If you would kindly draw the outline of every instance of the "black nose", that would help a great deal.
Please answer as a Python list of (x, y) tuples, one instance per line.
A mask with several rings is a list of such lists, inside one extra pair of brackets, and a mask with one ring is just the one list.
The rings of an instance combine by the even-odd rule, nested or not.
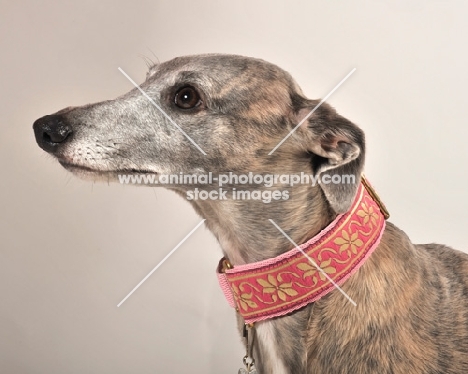
[(72, 133), (71, 127), (61, 115), (47, 115), (34, 122), (33, 127), (37, 143), (44, 150), (51, 153), (55, 152), (61, 144), (65, 143)]

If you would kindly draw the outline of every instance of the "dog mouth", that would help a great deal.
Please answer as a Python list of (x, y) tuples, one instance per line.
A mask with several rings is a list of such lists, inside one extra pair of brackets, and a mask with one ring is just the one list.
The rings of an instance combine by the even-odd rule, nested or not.
[(73, 163), (63, 160), (58, 160), (62, 167), (71, 172), (75, 174), (82, 175), (94, 175), (111, 176), (109, 175), (115, 176), (125, 174), (157, 174), (157, 172), (143, 169), (132, 168), (128, 168), (111, 170), (102, 170), (88, 166), (81, 165)]

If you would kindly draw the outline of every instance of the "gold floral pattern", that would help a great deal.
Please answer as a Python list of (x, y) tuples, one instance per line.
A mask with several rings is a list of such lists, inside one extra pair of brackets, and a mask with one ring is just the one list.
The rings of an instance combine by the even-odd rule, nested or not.
[[(235, 297), (235, 298), (238, 302), (239, 306), (246, 312), (249, 308), (253, 309), (258, 307), (258, 305), (255, 301), (251, 300), (253, 299), (253, 292), (248, 293), (246, 292), (242, 292), (238, 287), (234, 285), (233, 289)], [(243, 288), (242, 284), (239, 288)]]
[(342, 230), (341, 237), (336, 238), (334, 241), (335, 244), (340, 245), (339, 252), (347, 251), (348, 256), (351, 256), (351, 251), (353, 254), (357, 254), (357, 249), (363, 246), (363, 241), (359, 237), (358, 232), (355, 232), (350, 235), (346, 230)]
[(257, 280), (258, 284), (263, 287), (263, 293), (272, 294), (272, 300), (276, 303), (278, 296), (280, 300), (285, 301), (287, 300), (287, 296), (294, 296), (298, 295), (298, 292), (292, 288), (292, 282), (286, 283), (287, 282), (280, 283), (282, 279), (280, 273), (276, 278), (269, 273), (267, 280), (261, 279)]
[(361, 202), (361, 207), (362, 209), (357, 212), (357, 215), (362, 218), (363, 218), (363, 224), (366, 225), (370, 222), (374, 228), (377, 224), (377, 220), (378, 222), (379, 217), (378, 213), (375, 210), (373, 206), (368, 206), (365, 202)]
[(304, 278), (311, 277), (314, 286), (318, 283), (317, 272), (321, 280), (324, 281), (326, 278), (323, 273), (330, 274), (335, 274), (337, 271), (335, 267), (331, 265), (331, 258), (320, 263), (320, 267), (323, 272), (320, 272), (315, 266), (310, 263), (305, 262), (297, 264), (297, 268), (303, 271), (302, 277)]

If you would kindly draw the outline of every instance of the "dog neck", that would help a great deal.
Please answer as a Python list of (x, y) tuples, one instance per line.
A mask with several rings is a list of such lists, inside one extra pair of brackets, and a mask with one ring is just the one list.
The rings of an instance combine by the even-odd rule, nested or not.
[[(335, 219), (336, 215), (330, 208), (321, 191), (320, 187), (299, 186), (290, 192), (290, 198), (283, 201), (273, 201), (269, 203), (251, 200), (236, 200), (192, 202), (195, 209), (206, 221), (206, 225), (219, 241), (225, 257), (235, 266), (256, 262), (275, 257), (287, 251), (293, 247), (288, 239), (272, 224), (271, 219), (297, 244), (303, 243), (314, 236)], [(307, 222), (307, 225), (297, 224)]]

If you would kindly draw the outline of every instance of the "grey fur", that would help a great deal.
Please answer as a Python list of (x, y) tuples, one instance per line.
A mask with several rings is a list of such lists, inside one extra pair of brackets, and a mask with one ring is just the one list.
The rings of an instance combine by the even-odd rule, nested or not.
[[(141, 87), (208, 154), (203, 155), (136, 89), (114, 100), (63, 110), (50, 117), (38, 119), (34, 126), (38, 143), (57, 158), (62, 165), (76, 174), (94, 179), (114, 180), (121, 173), (221, 173), (231, 171), (240, 174), (249, 172), (281, 174), (306, 173), (354, 174), (358, 183), (363, 168), (365, 149), (364, 134), (358, 127), (339, 115), (327, 104), (322, 105), (272, 156), (267, 153), (319, 102), (306, 98), (288, 73), (265, 61), (239, 56), (213, 54), (181, 57), (152, 67)], [(259, 374), (345, 374), (463, 374), (468, 373), (468, 255), (437, 245), (413, 245), (404, 233), (389, 223), (378, 248), (360, 270), (344, 284), (343, 288), (358, 304), (353, 307), (339, 292), (335, 292), (291, 315), (258, 324), (259, 338), (254, 348)], [(219, 241), (224, 253), (234, 265), (271, 258), (291, 249), (291, 245), (267, 219), (273, 219), (297, 243), (302, 243), (319, 232), (339, 213), (348, 210), (356, 191), (356, 185), (296, 186), (290, 189), (290, 200), (267, 203), (227, 199), (223, 201), (191, 201), (193, 206)], [(183, 110), (174, 105), (174, 93), (187, 84), (200, 92), (201, 104), (193, 109)], [(54, 121), (57, 142), (51, 142), (49, 134), (50, 121)], [(191, 186), (169, 186), (183, 197)], [(280, 184), (272, 188), (286, 188)]]

